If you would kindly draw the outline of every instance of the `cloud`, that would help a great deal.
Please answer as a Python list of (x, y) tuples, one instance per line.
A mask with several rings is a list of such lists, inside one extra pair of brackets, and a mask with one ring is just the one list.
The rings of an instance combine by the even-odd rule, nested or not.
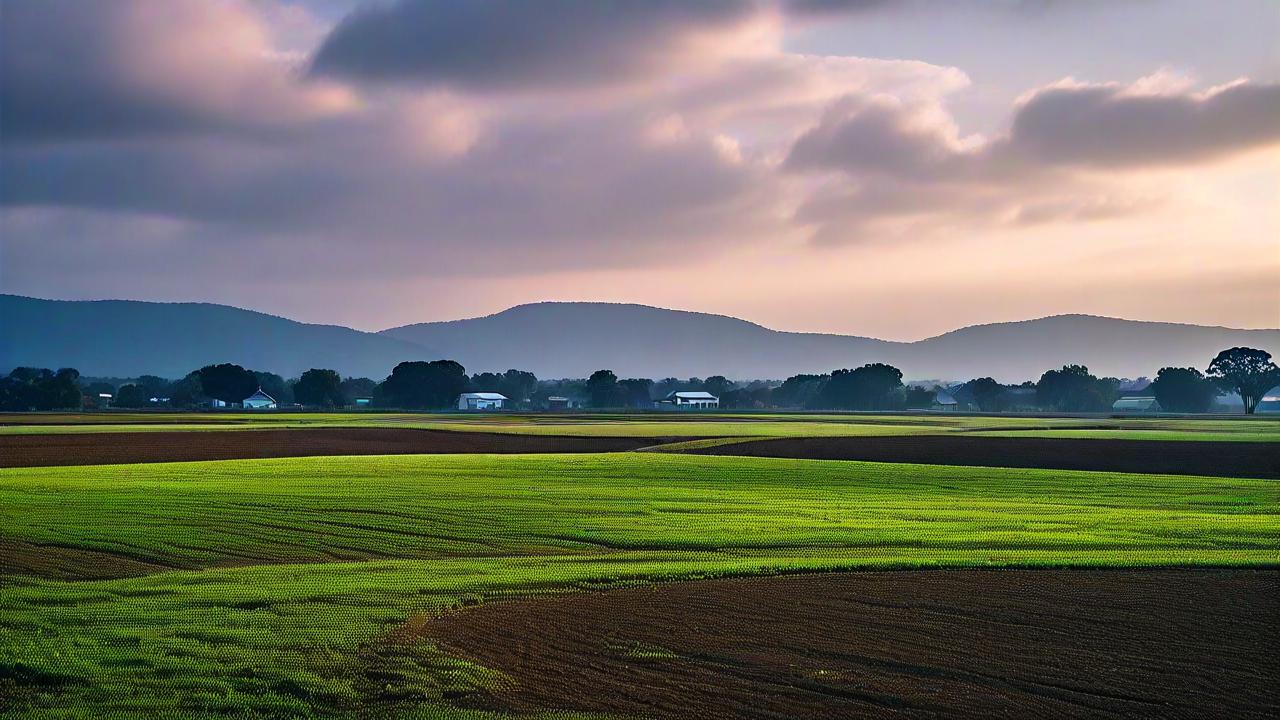
[(320, 45), (311, 64), (312, 75), (363, 81), (446, 86), (487, 90), (544, 87), (585, 87), (651, 78), (655, 74), (747, 51), (759, 40), (764, 4), (750, 0), (621, 0), (607, 3), (549, 0), (534, 3), (517, 0), (398, 0), (392, 4), (365, 8), (346, 17)]
[(1280, 141), (1280, 84), (1259, 84), (1241, 81), (1200, 94), (1186, 91), (1159, 94), (1150, 82), (1139, 81), (1136, 92), (1118, 85), (1066, 85), (1036, 92), (1016, 111), (1008, 144), (1013, 151), (1033, 161), (1048, 164), (1083, 165), (1106, 167), (1179, 164), (1195, 162)]
[(797, 137), (782, 166), (790, 172), (828, 175), (826, 185), (801, 205), (795, 220), (812, 228), (814, 240), (829, 244), (859, 241), (870, 236), (926, 235), (938, 230), (953, 231), (957, 226), (1102, 221), (1148, 211), (1161, 200), (1125, 187), (1123, 176), (1113, 172), (1201, 164), (1223, 156), (1280, 143), (1280, 86), (1242, 81), (1196, 93), (1188, 82), (1161, 74), (1127, 84), (1090, 85), (1067, 80), (1027, 94), (1014, 109), (1008, 134), (989, 140), (961, 137), (949, 115), (935, 102), (906, 103), (892, 96), (850, 96), (831, 105), (818, 123)]
[[(132, 0), (104, 3), (69, 0), (14, 0), (4, 3), (0, 48), (0, 119), (6, 143), (157, 135), (224, 130), (257, 130), (280, 127), (342, 111), (352, 104), (351, 94), (326, 82), (303, 86), (293, 81), (293, 70), (277, 51), (259, 6), (236, 0), (214, 3), (197, 0), (168, 0), (162, 3)], [(296, 15), (280, 14), (297, 25)]]

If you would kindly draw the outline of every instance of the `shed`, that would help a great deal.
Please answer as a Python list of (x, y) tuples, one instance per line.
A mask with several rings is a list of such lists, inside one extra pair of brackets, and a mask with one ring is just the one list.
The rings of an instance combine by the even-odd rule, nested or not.
[(959, 408), (958, 400), (948, 392), (940, 388), (935, 391), (935, 398), (931, 406), (932, 410), (955, 411)]
[(717, 409), (719, 405), (719, 399), (710, 393), (703, 391), (676, 391), (670, 393), (662, 400), (657, 403), (659, 408), (690, 410), (695, 409)]
[(473, 392), (461, 394), (458, 399), (457, 408), (461, 410), (502, 410), (508, 398), (501, 394), (492, 392)]
[(260, 387), (257, 391), (242, 401), (243, 408), (248, 409), (276, 409), (278, 405), (275, 399), (266, 393)]
[(1128, 397), (1122, 397), (1114, 402), (1112, 406), (1112, 411), (1120, 413), (1159, 413), (1163, 410), (1154, 396), (1130, 396)]

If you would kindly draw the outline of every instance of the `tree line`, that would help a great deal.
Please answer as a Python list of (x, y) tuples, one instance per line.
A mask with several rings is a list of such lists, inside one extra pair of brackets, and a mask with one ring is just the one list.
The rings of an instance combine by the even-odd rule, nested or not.
[[(517, 369), (468, 375), (463, 365), (452, 360), (401, 362), (381, 383), (369, 378), (343, 377), (333, 369), (310, 368), (295, 380), (229, 363), (204, 366), (174, 381), (145, 375), (120, 383), (82, 378), (75, 369), (16, 368), (0, 381), (0, 411), (74, 409), (103, 392), (113, 395), (110, 405), (121, 408), (195, 408), (216, 400), (228, 404), (238, 403), (260, 389), (281, 404), (312, 408), (344, 408), (365, 397), (375, 407), (409, 409), (450, 409), (463, 392), (497, 392), (507, 397), (511, 408), (526, 409), (546, 406), (549, 397), (565, 397), (591, 408), (651, 408), (654, 401), (677, 391), (706, 391), (717, 397), (723, 409), (901, 410), (937, 408), (945, 395), (964, 408), (982, 411), (1037, 410), (1068, 412), (1101, 412), (1109, 410), (1121, 392), (1121, 379), (1095, 376), (1082, 364), (1045, 372), (1038, 381), (1008, 386), (986, 376), (948, 387), (904, 384), (901, 370), (879, 362), (820, 374), (797, 374), (780, 383), (764, 381), (737, 383), (721, 375), (684, 379), (620, 378), (605, 368), (584, 379), (540, 380), (533, 373)], [(1239, 394), (1246, 413), (1252, 414), (1266, 391), (1280, 383), (1280, 370), (1266, 351), (1240, 346), (1222, 351), (1202, 371), (1191, 367), (1162, 367), (1143, 393), (1153, 395), (1165, 412), (1197, 413), (1212, 410), (1220, 391)]]

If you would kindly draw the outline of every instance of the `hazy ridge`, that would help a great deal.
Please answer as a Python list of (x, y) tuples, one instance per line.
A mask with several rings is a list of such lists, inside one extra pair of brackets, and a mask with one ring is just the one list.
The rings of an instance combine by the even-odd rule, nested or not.
[(1044, 370), (1068, 363), (1086, 363), (1095, 373), (1131, 377), (1154, 374), (1159, 367), (1171, 365), (1204, 367), (1217, 351), (1239, 344), (1262, 348), (1280, 356), (1280, 330), (1246, 330), (1072, 315), (967, 327), (918, 342), (904, 343), (854, 336), (776, 331), (744, 320), (718, 315), (614, 303), (541, 303), (521, 305), (486, 317), (409, 325), (371, 334), (340, 326), (308, 324), (224, 305), (127, 301), (55, 301), (0, 294), (0, 371), (18, 365), (73, 366), (90, 375), (132, 376), (147, 373), (174, 378), (209, 362), (231, 362), (292, 377), (311, 367), (331, 367), (346, 375), (382, 378), (398, 361), (446, 357), (458, 360), (471, 371), (527, 369), (544, 378), (584, 376), (599, 368), (611, 368), (621, 377), (684, 377), (722, 374), (735, 379), (778, 378), (877, 361), (898, 365), (909, 378), (965, 379), (986, 374), (1008, 382), (1037, 378)]

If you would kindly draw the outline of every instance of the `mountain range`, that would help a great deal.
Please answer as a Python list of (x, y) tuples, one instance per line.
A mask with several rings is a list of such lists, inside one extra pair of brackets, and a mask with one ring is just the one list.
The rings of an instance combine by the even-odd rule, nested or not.
[(225, 305), (114, 300), (66, 302), (0, 294), (0, 371), (16, 366), (75, 367), (85, 375), (127, 377), (146, 373), (175, 378), (208, 363), (230, 362), (291, 377), (311, 367), (333, 368), (345, 375), (383, 378), (401, 360), (456, 359), (471, 372), (520, 368), (544, 378), (581, 377), (606, 367), (621, 377), (703, 377), (719, 373), (735, 380), (777, 378), (883, 361), (901, 368), (908, 379), (964, 379), (987, 375), (1008, 383), (1037, 378), (1043, 371), (1070, 363), (1086, 364), (1095, 374), (1122, 377), (1150, 376), (1166, 365), (1204, 368), (1219, 350), (1243, 344), (1280, 355), (1280, 330), (1247, 330), (1073, 315), (973, 326), (916, 342), (895, 342), (855, 336), (777, 331), (733, 317), (628, 304), (581, 302), (544, 302), (517, 306), (486, 317), (408, 325), (372, 333), (339, 326), (309, 324)]

